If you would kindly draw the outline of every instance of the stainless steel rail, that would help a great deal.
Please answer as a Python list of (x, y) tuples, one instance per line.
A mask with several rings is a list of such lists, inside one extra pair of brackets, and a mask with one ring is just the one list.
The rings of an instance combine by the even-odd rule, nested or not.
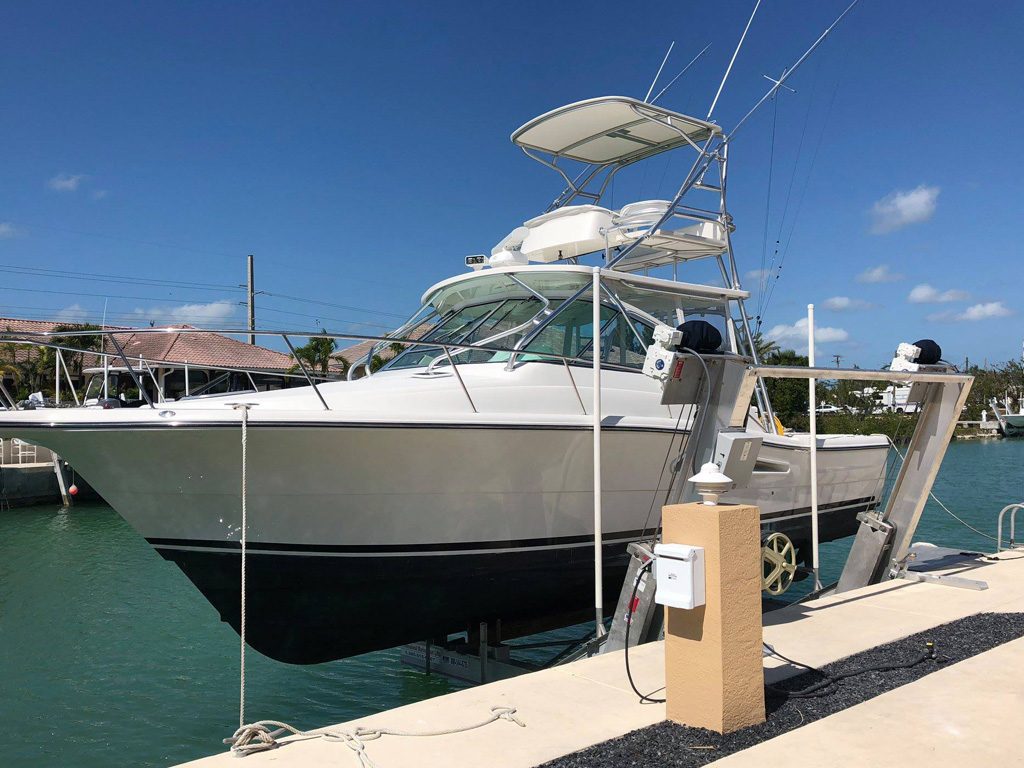
[(1015, 520), (1016, 514), (1019, 510), (1024, 509), (1024, 503), (1016, 503), (1014, 504), (1009, 504), (1000, 511), (997, 523), (997, 553), (1003, 551), (1002, 540), (1002, 533), (1003, 519), (1007, 512), (1010, 512), (1009, 546), (1005, 548), (1010, 550), (1019, 548), (1015, 543)]
[[(251, 333), (255, 336), (281, 338), (295, 356), (292, 337), (307, 338), (323, 338), (383, 342), (434, 347), (443, 349), (471, 409), (475, 413), (479, 412), (451, 352), (466, 351), (481, 351), (507, 355), (511, 350), (507, 348), (480, 343), (472, 344), (453, 342), (429, 341), (391, 335), (379, 336), (360, 334), (298, 331), (294, 330), (264, 330), (250, 331), (246, 329), (151, 328), (147, 329), (107, 329), (103, 330), (47, 332), (0, 332), (0, 343), (24, 343), (71, 352), (81, 352), (102, 356), (108, 353), (56, 344), (47, 341), (55, 336), (66, 337), (87, 336), (109, 336), (140, 392), (150, 407), (155, 408), (155, 404), (141, 386), (141, 381), (114, 336), (123, 334), (212, 333), (224, 335), (246, 335)], [(302, 376), (266, 370), (219, 366), (204, 366), (230, 372), (281, 375), (303, 378), (312, 388), (324, 410), (331, 410), (318, 385), (337, 379), (324, 376), (313, 376), (303, 362), (295, 357)], [(544, 352), (530, 352), (535, 358), (563, 364), (577, 398), (582, 406), (582, 399), (569, 367), (570, 363), (591, 368), (594, 361), (577, 356), (568, 356)], [(142, 362), (159, 365), (169, 362), (148, 358), (137, 358)], [(590, 291), (590, 284), (583, 290)], [(556, 309), (549, 317), (558, 313)]]

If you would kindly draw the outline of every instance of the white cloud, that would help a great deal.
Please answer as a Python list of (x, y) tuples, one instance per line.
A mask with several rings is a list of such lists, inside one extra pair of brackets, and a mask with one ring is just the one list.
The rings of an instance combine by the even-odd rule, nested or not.
[(91, 197), (95, 200), (99, 200), (105, 198), (109, 194), (107, 190), (101, 190), (96, 190), (91, 193)]
[(60, 173), (48, 180), (47, 185), (51, 190), (63, 192), (73, 192), (77, 190), (86, 176), (82, 174), (70, 174)]
[(55, 322), (62, 323), (79, 323), (87, 321), (90, 313), (83, 307), (78, 302), (57, 312), (54, 318)]
[(1008, 308), (1000, 301), (976, 304), (969, 307), (962, 313), (957, 316), (957, 319), (967, 321), (975, 321), (999, 317), (1004, 317), (1013, 314), (1012, 310)]
[(199, 325), (213, 325), (221, 323), (231, 317), (237, 309), (237, 305), (231, 300), (221, 300), (203, 304), (187, 304), (174, 307), (138, 308), (132, 313), (140, 323), (160, 325), (180, 325), (184, 324)]
[(836, 296), (826, 299), (823, 303), (823, 308), (834, 311), (851, 311), (872, 308), (874, 305), (862, 299), (843, 296)]
[[(801, 318), (791, 325), (780, 324), (773, 327), (766, 333), (766, 337), (781, 344), (790, 344), (796, 347), (797, 351), (806, 352), (808, 336), (808, 318)], [(815, 343), (827, 343), (844, 342), (849, 339), (849, 334), (845, 329), (825, 326), (816, 326), (814, 334)]]
[(962, 321), (971, 322), (1001, 317), (1006, 317), (1015, 313), (1000, 301), (994, 301), (972, 305), (962, 312), (947, 311), (928, 315), (927, 320), (934, 322), (947, 322)]
[(11, 239), (19, 236), (22, 234), (11, 222), (0, 222), (0, 240), (5, 239)]
[(970, 294), (964, 291), (952, 289), (944, 291), (940, 291), (929, 284), (925, 283), (915, 286), (910, 292), (907, 300), (911, 303), (943, 303), (966, 300), (970, 298)]
[(760, 283), (771, 275), (771, 271), (766, 269), (762, 270), (758, 269), (749, 271), (744, 274), (744, 277), (747, 281)]
[(931, 218), (935, 212), (937, 199), (941, 189), (937, 186), (922, 185), (908, 191), (894, 191), (873, 204), (871, 211), (872, 220), (871, 233), (876, 234), (885, 234), (913, 224), (924, 222)]
[(869, 268), (857, 276), (857, 282), (873, 284), (899, 281), (905, 277), (901, 274), (893, 273), (888, 265), (883, 264), (876, 267)]

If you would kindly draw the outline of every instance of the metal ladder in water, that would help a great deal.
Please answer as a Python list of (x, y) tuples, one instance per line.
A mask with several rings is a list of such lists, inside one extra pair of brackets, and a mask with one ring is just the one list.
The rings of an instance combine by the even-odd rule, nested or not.
[(1024, 545), (1015, 543), (1015, 519), (1017, 511), (1024, 509), (1024, 503), (1015, 503), (1005, 506), (999, 513), (997, 524), (997, 553), (1003, 551), (1002, 540), (1002, 534), (1003, 520), (1008, 511), (1010, 514), (1009, 542), (1005, 550), (1024, 549)]

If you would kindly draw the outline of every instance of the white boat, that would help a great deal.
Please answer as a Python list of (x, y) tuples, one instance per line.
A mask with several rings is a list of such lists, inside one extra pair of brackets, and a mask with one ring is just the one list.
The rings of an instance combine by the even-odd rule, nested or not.
[(1002, 402), (997, 398), (990, 399), (990, 405), (999, 425), (999, 430), (1005, 437), (1012, 437), (1024, 435), (1024, 399), (1018, 398), (1018, 412), (1014, 414), (1011, 399), (1008, 395), (1003, 398)]
[[(584, 255), (600, 266), (605, 606), (614, 606), (625, 568), (625, 544), (655, 530), (666, 493), (692, 472), (672, 465), (696, 415), (692, 406), (663, 406), (661, 384), (640, 371), (655, 326), (700, 319), (718, 331), (721, 342), (707, 354), (754, 355), (730, 241), (731, 221), (725, 206), (725, 153), (713, 156), (718, 183), (707, 172), (686, 181), (674, 201), (645, 201), (613, 211), (600, 205), (609, 176), (631, 163), (677, 147), (693, 149), (703, 160), (723, 137), (719, 126), (623, 96), (579, 102), (540, 116), (512, 135), (526, 153), (560, 169), (559, 161), (579, 161), (589, 168), (582, 180), (563, 175), (569, 186), (548, 212), (517, 228), (488, 255), (466, 259), (472, 269), (427, 289), (421, 309), (392, 338), (416, 339), (382, 369), (362, 378), (279, 391), (181, 401), (134, 409), (68, 409), (0, 414), (0, 436), (16, 436), (58, 450), (164, 557), (176, 563), (236, 630), (239, 625), (241, 402), (248, 404), (247, 638), (254, 648), (275, 659), (299, 663), (320, 662), (461, 630), (500, 618), (504, 637), (571, 623), (592, 615), (594, 553), (592, 434), (593, 267), (579, 263)], [(728, 499), (759, 504), (765, 531), (785, 530), (806, 552), (810, 518), (809, 437), (780, 433), (762, 388), (746, 428), (764, 437), (751, 482)], [(821, 541), (853, 534), (857, 515), (879, 505), (889, 444), (883, 436), (818, 436), (817, 451)], [(680, 282), (677, 273), (695, 259), (714, 259), (721, 267), (723, 286)], [(700, 193), (714, 197), (710, 208), (690, 203)], [(429, 342), (459, 344), (445, 351)]]

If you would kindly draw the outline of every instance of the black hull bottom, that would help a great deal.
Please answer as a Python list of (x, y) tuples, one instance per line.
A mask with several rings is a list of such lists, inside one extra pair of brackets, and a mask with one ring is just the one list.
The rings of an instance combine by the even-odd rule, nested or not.
[[(573, 624), (593, 617), (593, 548), (583, 544), (561, 548), (524, 550), (506, 549), (485, 554), (446, 552), (368, 556), (335, 553), (251, 552), (247, 559), (247, 640), (252, 648), (276, 660), (298, 664), (319, 663), (475, 628), (480, 622), (502, 620), (502, 637), (509, 638)], [(240, 550), (201, 547), (186, 550), (153, 541), (162, 556), (178, 565), (236, 632), (240, 627)], [(628, 563), (624, 542), (604, 547), (604, 604), (609, 613), (615, 606)], [(849, 535), (856, 529), (855, 514), (868, 505), (821, 514), (820, 533), (822, 542)], [(810, 537), (807, 517), (764, 526), (786, 532), (799, 545)]]

